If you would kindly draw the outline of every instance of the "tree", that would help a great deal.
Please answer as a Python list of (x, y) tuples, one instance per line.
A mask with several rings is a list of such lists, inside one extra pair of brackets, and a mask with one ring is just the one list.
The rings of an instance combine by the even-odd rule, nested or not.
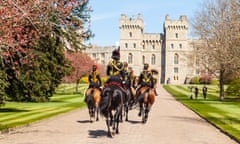
[(76, 92), (78, 92), (78, 86), (81, 78), (88, 75), (91, 70), (92, 66), (94, 63), (94, 62), (90, 57), (85, 54), (79, 52), (75, 52), (67, 51), (65, 53), (66, 60), (67, 58), (71, 63), (71, 67), (73, 68), (70, 74), (69, 75), (64, 77), (63, 80), (64, 82), (71, 83), (76, 83)]
[(239, 12), (240, 4), (240, 0), (209, 0), (204, 2), (200, 10), (196, 13), (195, 18), (193, 22), (193, 26), (195, 34), (200, 38), (202, 42), (200, 46), (198, 43), (197, 54), (198, 52), (198, 58), (201, 58), (201, 64), (210, 72), (215, 73), (219, 77), (220, 91), (220, 99), (223, 100), (224, 98), (224, 77), (228, 72), (228, 74), (232, 72), (240, 70), (240, 56), (239, 58), (240, 50), (240, 10)]
[[(26, 0), (20, 1), (12, 0), (0, 1), (0, 23), (2, 24), (0, 28), (0, 44), (1, 48), (0, 52), (1, 60), (4, 64), (0, 66), (5, 69), (4, 72), (7, 76), (7, 80), (10, 84), (6, 89), (7, 94), (11, 96), (14, 100), (25, 101), (38, 101), (34, 96), (41, 96), (46, 95), (46, 99), (51, 96), (56, 86), (60, 83), (62, 78), (68, 71), (67, 62), (64, 56), (64, 48), (67, 42), (69, 45), (75, 49), (81, 49), (83, 45), (83, 40), (89, 39), (91, 35), (91, 31), (88, 29), (83, 29), (86, 22), (89, 22), (89, 12), (90, 10), (87, 6), (89, 0), (61, 0), (57, 1), (53, 0), (48, 1), (42, 0), (34, 1), (36, 0)], [(80, 10), (75, 12), (73, 11), (80, 8)], [(76, 32), (81, 28), (81, 32)]]

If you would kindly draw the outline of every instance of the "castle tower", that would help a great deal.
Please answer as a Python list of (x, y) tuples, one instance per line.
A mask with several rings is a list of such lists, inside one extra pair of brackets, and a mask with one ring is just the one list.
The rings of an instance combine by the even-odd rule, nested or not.
[(140, 59), (142, 46), (142, 41), (143, 35), (144, 25), (141, 14), (138, 14), (137, 19), (136, 19), (133, 17), (128, 18), (125, 14), (122, 14), (119, 22), (120, 36), (120, 40), (121, 56), (121, 60), (124, 61), (128, 62), (130, 68), (131, 66), (137, 73), (141, 68), (142, 64)]
[(166, 15), (164, 23), (165, 44), (165, 83), (176, 84), (183, 84), (187, 76), (188, 71), (187, 52), (189, 51), (188, 38), (188, 21), (186, 16), (180, 16), (179, 20), (171, 20), (168, 15)]

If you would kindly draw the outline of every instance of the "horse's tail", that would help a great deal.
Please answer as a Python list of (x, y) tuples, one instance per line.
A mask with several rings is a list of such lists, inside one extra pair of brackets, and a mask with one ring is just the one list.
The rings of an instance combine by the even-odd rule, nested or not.
[(101, 99), (99, 104), (100, 114), (104, 116), (105, 117), (109, 116), (108, 115), (109, 104), (111, 100), (111, 94), (110, 96), (111, 91), (110, 88), (105, 88), (102, 93)]
[(89, 94), (86, 98), (86, 102), (88, 103), (92, 103), (93, 101), (92, 102), (93, 99), (94, 89), (91, 89), (90, 93)]
[(150, 91), (148, 88), (145, 93), (144, 91), (144, 103), (147, 103), (149, 101), (149, 97)]

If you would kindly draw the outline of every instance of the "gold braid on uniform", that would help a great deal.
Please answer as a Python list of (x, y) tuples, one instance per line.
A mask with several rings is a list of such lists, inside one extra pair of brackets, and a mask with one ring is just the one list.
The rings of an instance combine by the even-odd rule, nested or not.
[(114, 67), (117, 71), (118, 72), (123, 70), (124, 68), (124, 66), (123, 66), (120, 68), (118, 68), (116, 64), (118, 64), (114, 61), (110, 61), (110, 65)]

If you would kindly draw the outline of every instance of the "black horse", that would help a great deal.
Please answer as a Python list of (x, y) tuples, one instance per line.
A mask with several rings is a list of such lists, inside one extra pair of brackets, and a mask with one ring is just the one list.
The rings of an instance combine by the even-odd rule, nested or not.
[[(125, 101), (126, 97), (126, 93), (125, 93), (123, 88), (115, 84), (109, 84), (104, 87), (104, 88), (101, 95), (101, 98), (99, 106), (100, 108), (100, 112), (106, 119), (106, 123), (108, 130), (108, 136), (111, 137), (114, 133), (119, 134), (119, 126), (120, 118), (122, 115), (123, 104)], [(110, 127), (116, 131), (111, 132)]]

